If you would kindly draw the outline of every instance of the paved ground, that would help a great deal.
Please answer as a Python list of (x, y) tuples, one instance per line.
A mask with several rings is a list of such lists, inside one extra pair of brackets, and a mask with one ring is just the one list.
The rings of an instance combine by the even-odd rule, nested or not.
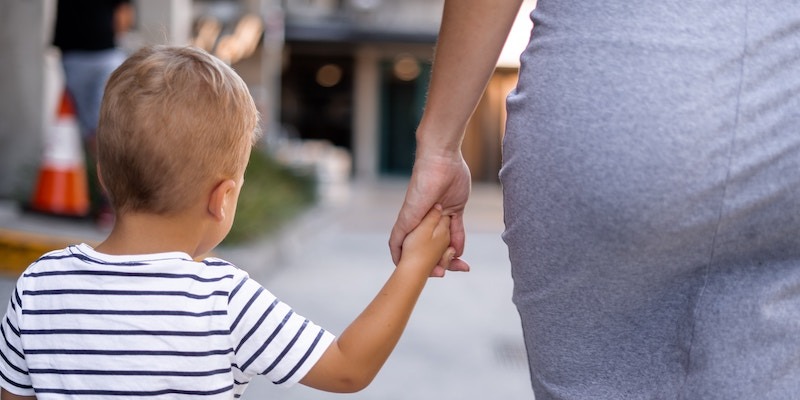
[[(465, 258), (473, 267), (470, 273), (453, 273), (442, 279), (432, 279), (423, 294), (404, 336), (392, 356), (371, 386), (362, 392), (347, 396), (322, 393), (299, 385), (290, 389), (276, 388), (265, 379), (254, 381), (244, 396), (245, 400), (276, 398), (291, 400), (359, 399), (366, 400), (534, 399), (529, 384), (518, 316), (510, 300), (512, 286), (506, 249), (500, 238), (502, 227), (502, 207), (499, 187), (495, 185), (475, 186), (465, 217), (468, 234)], [(404, 192), (404, 182), (381, 181), (373, 184), (359, 183), (342, 188), (337, 200), (321, 206), (305, 215), (278, 237), (264, 240), (243, 247), (218, 249), (217, 253), (249, 271), (252, 276), (300, 313), (335, 333), (341, 332), (375, 295), (393, 268), (386, 242)], [(35, 229), (38, 224), (0, 213), (0, 228), (13, 228), (18, 225)], [(0, 298), (6, 299), (13, 279), (0, 279)], [(68, 236), (91, 235), (84, 227), (77, 227)]]
[[(444, 278), (430, 281), (395, 352), (369, 388), (346, 398), (391, 400), (458, 399), (532, 399), (524, 353), (518, 316), (510, 300), (512, 286), (506, 249), (500, 238), (502, 227), (502, 207), (499, 187), (492, 185), (475, 187), (465, 218), (468, 231), (466, 258), (474, 269), (468, 274), (449, 274)], [(386, 242), (404, 193), (402, 182), (382, 182), (376, 185), (357, 185), (352, 187), (348, 198), (306, 216), (299, 229), (283, 245), (285, 253), (274, 261), (276, 265), (262, 271), (253, 269), (253, 276), (302, 314), (336, 333), (342, 331), (372, 298), (391, 271), (392, 265)], [(287, 390), (275, 387), (265, 380), (253, 382), (244, 399), (277, 398), (292, 400), (340, 399), (341, 395), (327, 394), (299, 386)]]

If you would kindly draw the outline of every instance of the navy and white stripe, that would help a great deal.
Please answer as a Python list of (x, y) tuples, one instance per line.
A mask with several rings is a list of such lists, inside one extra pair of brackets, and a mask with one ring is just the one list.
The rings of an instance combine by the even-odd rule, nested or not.
[(30, 266), (19, 280), (0, 328), (0, 384), (8, 391), (22, 395), (36, 395), (39, 399), (75, 397), (131, 398), (152, 397), (170, 398), (183, 397), (224, 398), (239, 397), (254, 375), (264, 375), (276, 384), (291, 385), (303, 377), (333, 341), (333, 335), (299, 315), (239, 269), (222, 260), (212, 259), (196, 262), (183, 252), (126, 257), (104, 255), (83, 244), (47, 254)]

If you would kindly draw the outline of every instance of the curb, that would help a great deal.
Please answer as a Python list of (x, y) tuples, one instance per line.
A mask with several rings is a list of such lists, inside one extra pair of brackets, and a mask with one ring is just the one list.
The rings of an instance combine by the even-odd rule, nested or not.
[(72, 237), (48, 235), (0, 228), (0, 274), (10, 276), (17, 276), (21, 273), (34, 261), (47, 252), (63, 248), (71, 244), (78, 243), (87, 241)]

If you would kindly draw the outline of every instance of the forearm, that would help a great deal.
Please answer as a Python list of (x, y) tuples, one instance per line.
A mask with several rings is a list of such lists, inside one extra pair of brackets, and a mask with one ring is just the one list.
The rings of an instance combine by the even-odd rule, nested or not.
[(437, 205), (429, 211), (418, 225), (404, 238), (403, 245), (407, 250), (380, 291), (364, 310), (328, 348), (301, 381), (305, 385), (328, 391), (349, 392), (361, 390), (371, 382), (391, 353), (403, 332), (427, 279), (434, 267), (444, 259), (452, 259), (454, 250), (447, 248), (450, 241), (450, 217), (443, 215), (441, 205)]
[(404, 330), (427, 280), (428, 273), (413, 271), (401, 263), (394, 271), (392, 275), (369, 305), (365, 309), (338, 338), (337, 343), (340, 350), (357, 369), (363, 371), (364, 377), (367, 381), (371, 381), (388, 358), (399, 340)]
[(119, 4), (114, 12), (113, 18), (114, 32), (119, 35), (123, 34), (132, 29), (135, 22), (135, 10), (133, 6), (130, 2), (124, 2)]
[(301, 381), (304, 385), (331, 392), (353, 392), (361, 390), (372, 381), (398, 342), (427, 279), (428, 274), (423, 271), (414, 271), (401, 264), (395, 270), (378, 294), (359, 316), (353, 321), (327, 350), (311, 371)]
[(521, 4), (522, 0), (446, 0), (433, 64), (433, 68), (426, 106), (417, 134), (418, 152), (448, 154), (459, 151), (465, 128), (495, 68), (498, 58)]

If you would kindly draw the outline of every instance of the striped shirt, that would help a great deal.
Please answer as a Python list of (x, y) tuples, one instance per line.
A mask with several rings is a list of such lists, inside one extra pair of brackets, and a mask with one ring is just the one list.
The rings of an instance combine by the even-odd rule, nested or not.
[(276, 384), (291, 385), (299, 381), (318, 360), (333, 340), (333, 335), (299, 315), (239, 269), (223, 260), (212, 258), (197, 262), (183, 252), (128, 256), (112, 256), (98, 253), (85, 243), (46, 254), (30, 266), (19, 279), (0, 328), (0, 386), (18, 395), (35, 395), (40, 399), (83, 398), (165, 398), (196, 397), (211, 399), (239, 398), (253, 376), (264, 375)]

